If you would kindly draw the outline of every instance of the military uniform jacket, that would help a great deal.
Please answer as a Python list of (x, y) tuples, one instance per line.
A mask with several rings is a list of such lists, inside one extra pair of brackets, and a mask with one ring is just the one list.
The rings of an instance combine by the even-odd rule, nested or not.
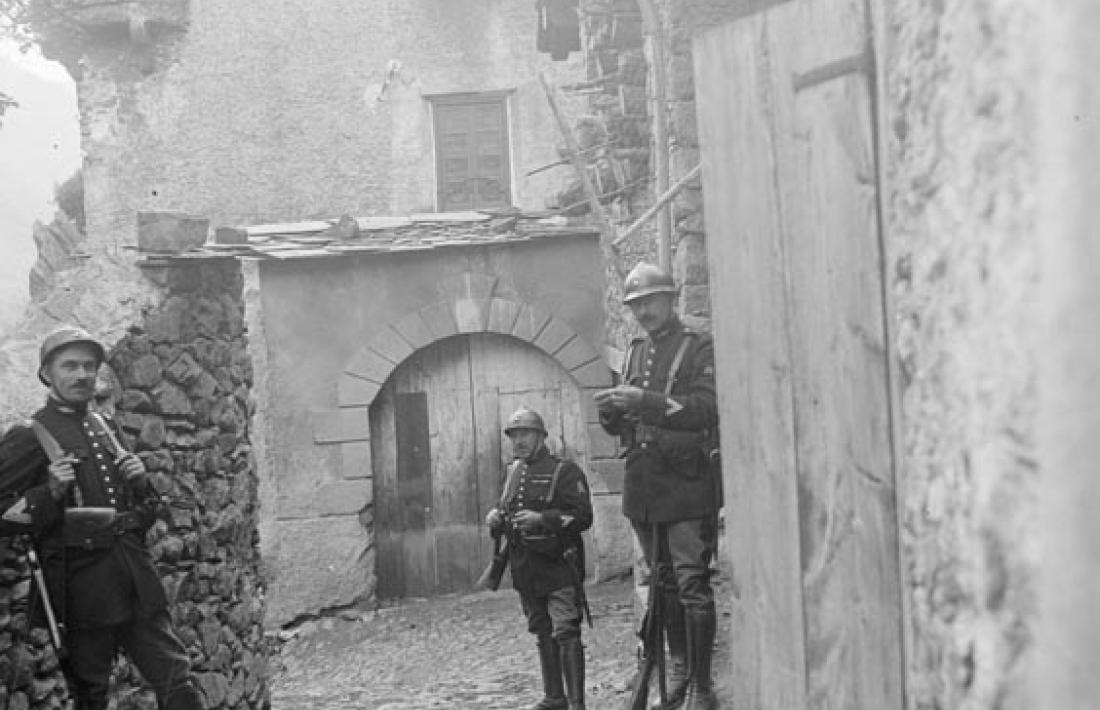
[[(689, 331), (674, 316), (660, 332), (632, 342), (623, 375), (625, 383), (639, 387), (645, 391), (640, 411), (627, 413), (620, 411), (600, 413), (600, 423), (608, 433), (620, 436), (627, 445), (622, 503), (624, 516), (639, 522), (670, 522), (699, 518), (714, 514), (720, 505), (717, 482), (710, 471), (705, 450), (717, 423), (713, 343), (709, 334)], [(675, 372), (671, 372), (682, 342), (687, 339), (687, 343)], [(670, 376), (673, 380), (669, 396), (665, 394)]]
[(166, 598), (157, 572), (144, 543), (144, 534), (155, 518), (151, 500), (135, 495), (125, 483), (113, 460), (116, 454), (108, 436), (82, 412), (51, 399), (33, 416), (53, 435), (64, 452), (81, 458), (76, 467), (76, 485), (80, 486), (85, 506), (114, 507), (117, 511), (134, 513), (139, 525), (134, 529), (97, 535), (94, 546), (65, 546), (62, 535), (65, 507), (75, 504), (71, 489), (66, 500), (58, 502), (51, 497), (48, 486), (48, 458), (30, 425), (16, 425), (0, 438), (0, 498), (3, 510), (23, 496), (26, 500), (26, 511), (30, 516), (29, 532), (34, 536), (55, 613), (72, 628), (95, 628), (122, 623), (135, 616), (146, 617), (166, 608)]
[[(576, 584), (583, 576), (583, 551), (581, 532), (591, 527), (593, 515), (588, 483), (583, 471), (573, 462), (563, 461), (554, 483), (554, 472), (561, 460), (542, 447), (530, 462), (518, 461), (512, 465), (521, 467), (514, 476), (510, 473), (507, 487), (502, 496), (500, 508), (506, 515), (510, 565), (514, 588), (519, 592), (543, 596), (555, 590)], [(542, 513), (542, 526), (527, 534), (511, 527), (510, 516), (521, 510), (532, 510)], [(577, 548), (577, 556), (572, 567), (562, 554), (570, 546)]]

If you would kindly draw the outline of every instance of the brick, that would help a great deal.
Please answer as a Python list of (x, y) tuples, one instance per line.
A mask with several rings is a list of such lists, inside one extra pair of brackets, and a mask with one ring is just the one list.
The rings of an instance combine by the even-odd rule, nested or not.
[(458, 330), (455, 322), (453, 309), (449, 303), (441, 302), (424, 307), (420, 312), (422, 318), (432, 333), (435, 339), (440, 339), (457, 334)]
[(454, 302), (454, 318), (458, 332), (466, 333), (475, 333), (484, 332), (487, 328), (489, 312), (489, 299), (472, 299), (464, 298)]
[(551, 355), (555, 354), (571, 340), (576, 337), (575, 331), (564, 321), (553, 316), (532, 343)]
[(314, 442), (319, 444), (369, 440), (369, 409), (365, 407), (350, 407), (331, 410), (312, 410), (311, 415), (313, 430)]
[(391, 326), (414, 348), (419, 349), (433, 342), (435, 337), (424, 320), (420, 312), (416, 312), (407, 315)]
[(355, 441), (341, 443), (342, 471), (343, 478), (348, 479), (370, 478), (373, 474), (371, 445), (369, 441)]
[(368, 348), (364, 348), (356, 355), (345, 369), (347, 373), (382, 384), (394, 368), (394, 363)]
[(513, 301), (500, 298), (495, 298), (490, 300), (489, 309), (489, 317), (486, 329), (491, 332), (506, 334), (511, 334), (522, 305)]
[(395, 364), (399, 364), (412, 354), (414, 350), (394, 329), (386, 327), (380, 330), (370, 342), (369, 348)]
[(337, 385), (338, 404), (342, 407), (367, 406), (371, 404), (381, 388), (381, 384), (347, 373), (342, 373)]

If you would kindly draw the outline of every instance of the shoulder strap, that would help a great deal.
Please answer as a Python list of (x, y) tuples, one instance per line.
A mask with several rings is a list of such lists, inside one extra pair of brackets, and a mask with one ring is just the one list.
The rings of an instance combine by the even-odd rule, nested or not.
[(94, 426), (104, 433), (112, 447), (114, 449), (113, 453), (117, 460), (128, 452), (122, 445), (118, 438), (106, 422), (101, 414), (90, 410), (86, 416), (92, 421)]
[(40, 445), (51, 462), (55, 461), (63, 456), (64, 452), (58, 441), (40, 421), (31, 419), (31, 426)]
[(685, 331), (682, 339), (671, 363), (666, 380), (665, 393), (666, 396), (671, 395), (671, 391), (686, 352), (689, 341), (696, 335), (690, 331)]
[(520, 459), (515, 459), (512, 464), (508, 467), (505, 483), (500, 497), (499, 506), (502, 509), (506, 507), (516, 487), (521, 467), (527, 465)]
[(545, 502), (548, 503), (553, 499), (556, 489), (560, 474), (565, 462), (560, 460), (559, 460), (556, 465), (551, 478), (551, 482), (545, 497)]

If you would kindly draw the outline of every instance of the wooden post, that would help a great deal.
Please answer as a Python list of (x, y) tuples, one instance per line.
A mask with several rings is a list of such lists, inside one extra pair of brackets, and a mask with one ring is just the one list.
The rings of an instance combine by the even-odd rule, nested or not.
[[(653, 159), (656, 193), (663, 196), (668, 190), (670, 178), (669, 171), (669, 147), (666, 110), (667, 98), (663, 26), (653, 0), (639, 0), (638, 5), (642, 12), (645, 29), (650, 41), (651, 51), (650, 73), (653, 79), (653, 94), (649, 97), (653, 123)], [(666, 208), (659, 211), (658, 222), (658, 264), (666, 271), (671, 271), (671, 212)]]
[(615, 229), (608, 214), (600, 202), (598, 194), (587, 171), (579, 145), (558, 105), (554, 89), (540, 71), (539, 80), (544, 90), (550, 107), (565, 142), (567, 155), (581, 182), (588, 203), (597, 221), (597, 226), (601, 234), (601, 245), (605, 252), (605, 257), (613, 266), (620, 279), (626, 276), (620, 262), (619, 255), (614, 245)]

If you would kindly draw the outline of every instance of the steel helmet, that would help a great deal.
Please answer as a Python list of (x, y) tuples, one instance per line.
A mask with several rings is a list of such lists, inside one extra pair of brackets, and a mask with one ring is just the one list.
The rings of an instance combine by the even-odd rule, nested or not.
[(92, 347), (100, 364), (106, 360), (106, 352), (101, 343), (85, 330), (76, 326), (64, 325), (49, 333), (43, 341), (40, 348), (38, 378), (44, 384), (49, 386), (48, 381), (43, 377), (43, 372), (53, 354), (58, 350), (64, 347), (75, 344), (86, 344)]
[(623, 304), (627, 304), (633, 301), (655, 293), (667, 293), (676, 294), (678, 290), (671, 275), (656, 265), (645, 262), (640, 262), (630, 271), (624, 282)]
[(545, 435), (548, 434), (542, 418), (538, 413), (531, 409), (526, 407), (521, 407), (510, 416), (504, 431), (505, 435), (510, 435), (514, 430), (521, 429), (530, 429), (538, 431)]

